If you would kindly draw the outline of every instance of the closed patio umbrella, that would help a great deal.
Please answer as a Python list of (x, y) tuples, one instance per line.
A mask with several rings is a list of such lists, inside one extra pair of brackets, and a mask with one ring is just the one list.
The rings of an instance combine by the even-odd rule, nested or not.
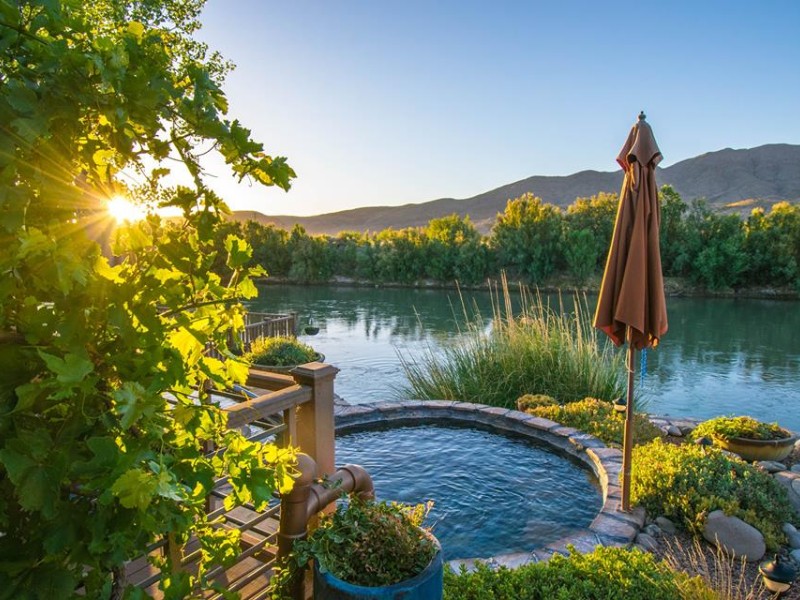
[(602, 282), (594, 322), (594, 326), (606, 333), (617, 347), (628, 342), (626, 413), (623, 446), (622, 510), (630, 511), (630, 485), (633, 424), (635, 351), (655, 346), (668, 329), (659, 244), (660, 208), (658, 202), (655, 170), (662, 157), (651, 128), (641, 112), (616, 160), (625, 172), (613, 234)]

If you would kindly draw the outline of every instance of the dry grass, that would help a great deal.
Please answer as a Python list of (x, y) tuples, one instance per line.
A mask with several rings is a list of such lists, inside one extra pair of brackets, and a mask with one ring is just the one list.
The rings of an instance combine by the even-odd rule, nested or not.
[[(700, 575), (715, 591), (718, 595), (714, 600), (771, 600), (777, 597), (765, 588), (758, 570), (758, 562), (750, 563), (730, 556), (714, 546), (680, 531), (677, 535), (661, 537), (659, 548), (656, 553), (657, 558), (663, 559), (674, 570), (684, 572), (691, 576)], [(781, 596), (781, 600), (800, 600), (800, 587), (794, 585), (788, 592)]]

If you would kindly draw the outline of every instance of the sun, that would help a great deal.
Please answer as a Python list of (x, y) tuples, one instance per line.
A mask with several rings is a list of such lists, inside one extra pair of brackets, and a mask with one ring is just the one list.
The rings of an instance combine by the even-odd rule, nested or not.
[(118, 224), (129, 223), (133, 223), (145, 218), (147, 214), (147, 210), (144, 206), (137, 204), (126, 198), (121, 196), (116, 196), (108, 200), (106, 209), (109, 215), (115, 219)]

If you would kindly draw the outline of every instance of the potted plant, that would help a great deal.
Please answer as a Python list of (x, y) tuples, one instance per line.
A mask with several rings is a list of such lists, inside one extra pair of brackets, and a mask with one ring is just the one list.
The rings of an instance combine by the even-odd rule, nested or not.
[(323, 361), (325, 357), (310, 346), (294, 338), (284, 337), (262, 337), (252, 343), (250, 351), (244, 354), (243, 358), (250, 362), (253, 366), (271, 371), (286, 372), (299, 365), (315, 361)]
[[(319, 525), (307, 539), (296, 541), (286, 567), (276, 577), (278, 587), (297, 575), (297, 571), (314, 560), (314, 600), (362, 600), (367, 599), (418, 600), (440, 600), (443, 592), (443, 560), (440, 544), (430, 532), (419, 526), (427, 513), (426, 505), (411, 506), (360, 499), (351, 495), (347, 502), (340, 504), (334, 513), (322, 517)], [(279, 590), (273, 597), (282, 597)]]
[(765, 423), (746, 416), (737, 417), (719, 417), (703, 422), (696, 427), (693, 433), (694, 440), (704, 437), (709, 438), (717, 445), (724, 449), (735, 453), (748, 461), (773, 460), (777, 461), (783, 459), (790, 454), (798, 437), (774, 423)]

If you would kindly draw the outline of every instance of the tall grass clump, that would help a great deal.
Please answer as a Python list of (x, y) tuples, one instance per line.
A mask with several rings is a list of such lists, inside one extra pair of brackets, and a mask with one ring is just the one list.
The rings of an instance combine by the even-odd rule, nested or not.
[(621, 377), (624, 372), (624, 357), (601, 339), (592, 324), (586, 298), (574, 297), (572, 312), (566, 311), (560, 298), (558, 311), (545, 303), (540, 295), (520, 286), (520, 311), (515, 316), (507, 282), (503, 276), (500, 292), (494, 295), (492, 325), (487, 328), (479, 314), (468, 315), (465, 308), (466, 327), (455, 344), (436, 350), (429, 349), (420, 359), (399, 356), (409, 383), (402, 392), (405, 397), (427, 399), (452, 399), (513, 408), (517, 398), (525, 394), (546, 394), (565, 404), (589, 396), (610, 401), (622, 393)]

